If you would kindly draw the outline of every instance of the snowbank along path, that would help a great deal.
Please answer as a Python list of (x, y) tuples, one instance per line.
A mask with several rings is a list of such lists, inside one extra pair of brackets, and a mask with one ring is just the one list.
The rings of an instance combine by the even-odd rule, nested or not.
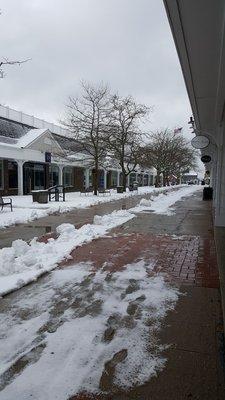
[[(32, 203), (32, 196), (29, 195), (25, 196), (12, 196), (13, 204), (13, 212), (8, 208), (3, 209), (0, 213), (0, 229), (2, 229), (17, 224), (27, 223), (56, 213), (65, 213), (77, 208), (78, 209), (84, 209), (96, 205), (110, 202), (135, 196), (139, 196), (153, 193), (153, 194), (162, 192), (165, 188), (144, 187), (140, 187), (137, 192), (131, 192), (127, 191), (126, 193), (118, 194), (113, 188), (110, 195), (96, 196), (92, 195), (84, 196), (80, 196), (79, 192), (66, 193), (66, 202), (50, 202), (46, 204)], [(176, 188), (182, 187), (184, 185), (177, 185), (179, 186), (166, 188), (166, 190), (173, 190)]]

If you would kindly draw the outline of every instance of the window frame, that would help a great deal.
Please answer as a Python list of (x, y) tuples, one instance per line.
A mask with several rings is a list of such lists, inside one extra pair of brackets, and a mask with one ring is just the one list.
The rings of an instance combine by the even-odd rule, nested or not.
[(1, 164), (0, 169), (0, 177), (1, 175), (0, 184), (0, 190), (3, 190), (4, 188), (4, 160), (2, 159), (0, 159), (0, 166)]
[[(74, 187), (73, 182), (73, 167), (67, 166), (66, 165), (63, 169), (63, 186), (67, 187), (68, 188)], [(70, 181), (68, 185), (66, 182), (66, 175), (68, 174), (68, 170), (70, 170)]]

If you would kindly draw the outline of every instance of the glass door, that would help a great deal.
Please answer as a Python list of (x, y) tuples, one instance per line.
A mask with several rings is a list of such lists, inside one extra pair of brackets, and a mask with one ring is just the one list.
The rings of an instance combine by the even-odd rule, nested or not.
[(34, 164), (34, 190), (39, 190), (44, 189), (45, 177), (44, 165), (40, 164)]

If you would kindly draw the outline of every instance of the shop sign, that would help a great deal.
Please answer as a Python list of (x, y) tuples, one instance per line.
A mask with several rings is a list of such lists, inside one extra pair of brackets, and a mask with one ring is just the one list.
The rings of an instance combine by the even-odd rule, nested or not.
[(209, 137), (207, 137), (203, 135), (198, 135), (194, 137), (191, 141), (192, 146), (197, 149), (202, 149), (206, 148), (209, 144), (210, 142), (208, 138)]
[(201, 158), (201, 160), (203, 163), (207, 163), (211, 161), (211, 156), (207, 155), (203, 155)]

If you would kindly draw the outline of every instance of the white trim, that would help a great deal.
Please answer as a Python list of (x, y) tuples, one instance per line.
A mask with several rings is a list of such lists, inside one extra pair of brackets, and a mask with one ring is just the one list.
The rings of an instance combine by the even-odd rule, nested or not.
[(4, 164), (3, 159), (0, 159), (0, 163), (2, 164), (1, 175), (2, 185), (0, 186), (0, 190), (4, 190)]
[(7, 106), (0, 105), (0, 117), (11, 121), (18, 122), (31, 127), (41, 129), (47, 129), (54, 133), (61, 135), (66, 136), (70, 134), (69, 130), (62, 127), (53, 123), (50, 123), (42, 119), (33, 116), (11, 108)]

